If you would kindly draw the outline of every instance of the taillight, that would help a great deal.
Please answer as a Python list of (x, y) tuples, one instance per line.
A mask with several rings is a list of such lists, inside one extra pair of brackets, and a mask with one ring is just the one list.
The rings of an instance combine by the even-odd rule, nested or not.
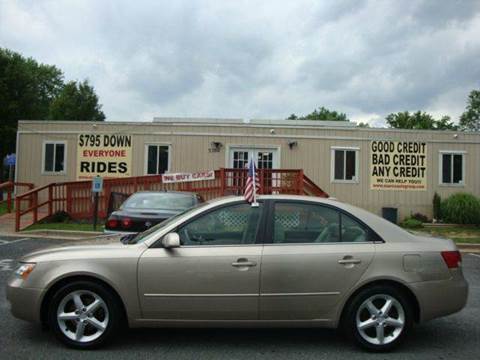
[(107, 228), (116, 228), (119, 224), (118, 225), (118, 220), (113, 218), (107, 220)]
[(460, 266), (461, 262), (461, 255), (459, 251), (442, 251), (441, 254), (448, 268), (457, 268)]
[(133, 221), (129, 218), (125, 218), (121, 220), (122, 226), (124, 228), (128, 228), (132, 226), (133, 225)]

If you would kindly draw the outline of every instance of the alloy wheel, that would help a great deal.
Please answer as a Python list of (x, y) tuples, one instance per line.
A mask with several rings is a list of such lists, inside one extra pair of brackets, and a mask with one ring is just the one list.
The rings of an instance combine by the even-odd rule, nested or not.
[(86, 343), (98, 339), (106, 331), (109, 321), (109, 313), (108, 308), (104, 300), (97, 294), (91, 291), (85, 290), (76, 290), (68, 294), (61, 300), (57, 309), (57, 319), (58, 325), (62, 333), (68, 338), (77, 342)]
[(356, 314), (356, 326), (361, 337), (369, 343), (375, 345), (385, 345), (393, 342), (400, 336), (406, 324), (405, 317), (405, 312), (400, 302), (390, 295), (382, 294), (377, 294), (366, 299), (360, 306)]

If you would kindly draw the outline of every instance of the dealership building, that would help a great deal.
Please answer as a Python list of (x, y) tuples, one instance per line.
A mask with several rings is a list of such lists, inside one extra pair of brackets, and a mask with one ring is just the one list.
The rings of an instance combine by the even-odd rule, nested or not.
[(97, 175), (108, 178), (149, 175), (166, 173), (193, 172), (223, 168), (244, 168), (251, 157), (255, 159), (259, 168), (300, 169), (323, 190), (332, 197), (362, 207), (380, 215), (385, 207), (398, 209), (400, 219), (418, 212), (432, 217), (432, 199), (435, 192), (444, 197), (456, 192), (468, 192), (480, 197), (480, 133), (454, 131), (406, 130), (356, 127), (354, 123), (330, 121), (259, 120), (194, 118), (156, 118), (151, 122), (110, 122), (54, 121), (20, 121), (18, 127), (16, 181), (32, 183), (37, 187), (51, 183), (89, 179)]

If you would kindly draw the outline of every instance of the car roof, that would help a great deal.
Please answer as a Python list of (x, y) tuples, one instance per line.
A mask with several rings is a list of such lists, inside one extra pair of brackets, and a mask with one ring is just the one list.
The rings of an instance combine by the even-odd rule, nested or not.
[[(327, 198), (302, 195), (294, 195), (281, 194), (277, 195), (259, 195), (257, 200), (286, 200), (303, 201), (313, 203), (329, 205), (335, 208), (343, 210), (347, 213), (359, 219), (371, 228), (383, 239), (395, 242), (408, 240), (412, 241), (416, 238), (413, 235), (402, 229), (392, 223), (369, 211), (340, 201), (333, 198)], [(244, 196), (228, 196), (212, 199), (205, 202), (201, 208), (197, 208), (196, 212), (188, 216), (196, 216), (204, 211), (208, 211), (224, 204), (228, 204), (238, 202), (245, 202)], [(151, 239), (147, 239), (146, 243), (149, 247), (158, 237), (152, 236)]]
[[(342, 203), (338, 200), (334, 198), (327, 198), (311, 196), (302, 195), (277, 194), (279, 195), (258, 195), (257, 200), (265, 200), (269, 199), (278, 200), (290, 200), (303, 201), (316, 202), (334, 205), (334, 206), (338, 206)], [(229, 202), (245, 200), (243, 196), (235, 196), (229, 195), (231, 196), (226, 196), (209, 200), (207, 202), (214, 204), (215, 203), (223, 203), (221, 202), (227, 203)]]

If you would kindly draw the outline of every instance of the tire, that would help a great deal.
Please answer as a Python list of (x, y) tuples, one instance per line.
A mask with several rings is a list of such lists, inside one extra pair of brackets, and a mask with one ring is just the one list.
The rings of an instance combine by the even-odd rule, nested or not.
[(52, 297), (48, 306), (48, 323), (57, 338), (66, 345), (72, 348), (81, 349), (92, 349), (100, 347), (113, 338), (113, 336), (123, 323), (123, 319), (121, 307), (117, 298), (110, 290), (95, 282), (91, 281), (76, 281), (58, 289)]
[(378, 352), (384, 352), (389, 351), (400, 345), (409, 332), (413, 324), (413, 309), (408, 297), (404, 292), (394, 286), (382, 285), (377, 285), (362, 290), (351, 300), (347, 306), (343, 323), (343, 330), (357, 345), (369, 351)]

